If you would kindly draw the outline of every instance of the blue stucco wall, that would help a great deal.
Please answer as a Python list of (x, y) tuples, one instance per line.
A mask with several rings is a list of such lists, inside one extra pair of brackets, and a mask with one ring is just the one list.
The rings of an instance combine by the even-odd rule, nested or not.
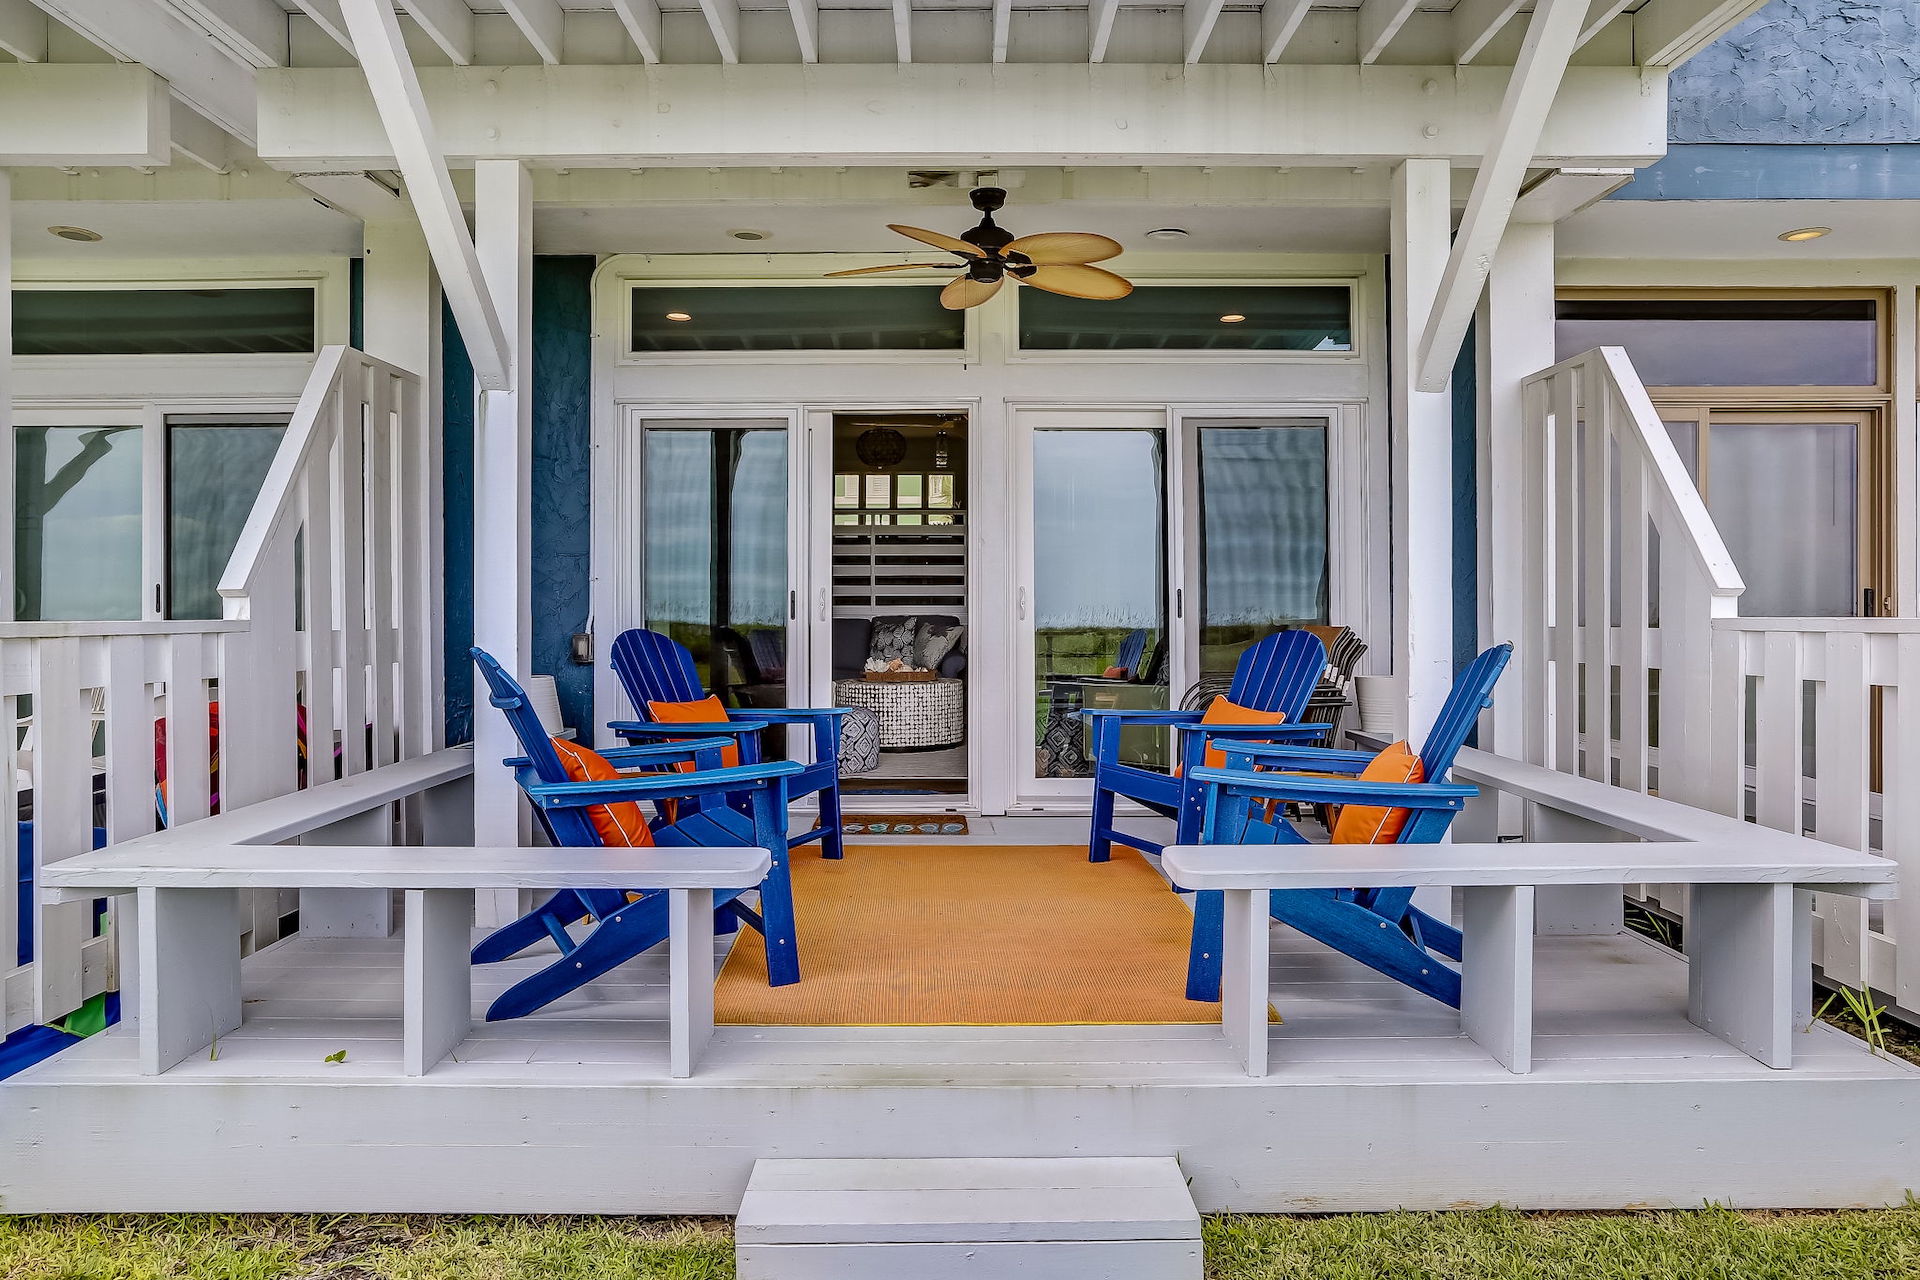
[[(584, 741), (593, 741), (592, 670), (570, 663), (570, 636), (585, 629), (589, 607), (591, 279), (597, 261), (591, 256), (537, 256), (533, 267), (533, 455), (532, 502), (533, 616), (530, 671), (555, 676), (564, 717)], [(472, 642), (473, 529), (472, 518), (474, 392), (472, 368), (450, 312), (444, 312), (443, 380), (445, 541), (445, 626), (447, 741), (469, 741), (472, 736), (472, 666), (467, 652)]]

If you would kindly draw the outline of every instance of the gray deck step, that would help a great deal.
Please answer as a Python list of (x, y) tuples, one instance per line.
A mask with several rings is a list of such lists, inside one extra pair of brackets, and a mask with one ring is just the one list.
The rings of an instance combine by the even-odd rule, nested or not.
[(1173, 1157), (760, 1160), (756, 1162), (736, 1223), (738, 1280), (881, 1280), (1003, 1277), (1007, 1280), (1198, 1280), (1202, 1272), (1199, 1216)]

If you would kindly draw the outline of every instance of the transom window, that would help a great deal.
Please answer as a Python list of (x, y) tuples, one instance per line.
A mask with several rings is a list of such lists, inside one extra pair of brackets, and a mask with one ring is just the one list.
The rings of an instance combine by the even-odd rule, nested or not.
[(16, 356), (64, 356), (309, 354), (317, 350), (316, 291), (311, 287), (298, 287), (43, 289), (15, 288), (12, 350)]
[(1143, 285), (1119, 300), (1085, 300), (1025, 287), (1019, 294), (1020, 348), (1027, 351), (1173, 350), (1345, 353), (1353, 350), (1352, 290), (1345, 285), (1205, 286)]
[(853, 351), (959, 351), (965, 348), (965, 314), (940, 307), (938, 287), (910, 286), (681, 287), (645, 285), (631, 289), (631, 353), (690, 354), (714, 352)]

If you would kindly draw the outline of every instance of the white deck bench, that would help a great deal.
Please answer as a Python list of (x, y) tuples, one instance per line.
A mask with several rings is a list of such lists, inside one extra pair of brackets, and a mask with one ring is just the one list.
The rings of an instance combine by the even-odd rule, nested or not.
[(1549, 770), (1464, 752), (1454, 776), (1521, 795), (1602, 837), (1592, 842), (1407, 845), (1215, 845), (1168, 847), (1162, 861), (1168, 876), (1188, 890), (1223, 890), (1227, 906), (1223, 947), (1223, 1026), (1252, 1076), (1268, 1073), (1268, 891), (1304, 888), (1453, 887), (1461, 894), (1463, 942), (1462, 1030), (1515, 1074), (1531, 1070), (1535, 893), (1542, 887), (1599, 887), (1617, 900), (1623, 885), (1675, 882), (1694, 886), (1685, 931), (1691, 1021), (1771, 1068), (1789, 1068), (1802, 990), (1810, 985), (1811, 912), (1795, 890), (1873, 898), (1895, 897), (1896, 863), (1873, 856)]
[(564, 848), (191, 846), (184, 827), (166, 836), (137, 840), (49, 865), (43, 891), (51, 902), (118, 894), (136, 894), (136, 914), (137, 952), (137, 1022), (142, 1072), (159, 1075), (238, 1027), (241, 1021), (241, 957), (233, 926), (241, 888), (404, 892), (403, 1072), (418, 1077), (433, 1068), (470, 1033), (473, 1020), (469, 952), (476, 890), (661, 889), (669, 892), (671, 995), (669, 1033), (670, 1075), (688, 1077), (713, 1029), (713, 891), (758, 886), (772, 864), (769, 852), (756, 848)]

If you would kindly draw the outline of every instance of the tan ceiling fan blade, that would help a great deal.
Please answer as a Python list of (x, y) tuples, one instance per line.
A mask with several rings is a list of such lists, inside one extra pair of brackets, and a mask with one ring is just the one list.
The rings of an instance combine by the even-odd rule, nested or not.
[(984, 256), (979, 248), (963, 240), (935, 231), (898, 224), (888, 224), (888, 229), (921, 242), (970, 258), (978, 258)]
[(964, 310), (983, 304), (998, 293), (1004, 282), (1004, 277), (988, 282), (979, 282), (963, 275), (945, 287), (940, 296), (941, 306), (951, 310)]
[(831, 278), (916, 269), (950, 269), (957, 264), (949, 263), (912, 263), (908, 264), (897, 264), (844, 270), (826, 273), (823, 278)]
[(1017, 238), (1007, 245), (1005, 252), (1023, 254), (1036, 264), (1047, 265), (1080, 264), (1102, 261), (1119, 255), (1124, 249), (1117, 241), (1103, 235), (1084, 232), (1037, 233)]
[(1042, 266), (1030, 274), (1022, 277), (1023, 283), (1051, 292), (1084, 299), (1113, 300), (1127, 296), (1133, 289), (1131, 282), (1116, 274), (1097, 267), (1081, 265), (1061, 264)]

